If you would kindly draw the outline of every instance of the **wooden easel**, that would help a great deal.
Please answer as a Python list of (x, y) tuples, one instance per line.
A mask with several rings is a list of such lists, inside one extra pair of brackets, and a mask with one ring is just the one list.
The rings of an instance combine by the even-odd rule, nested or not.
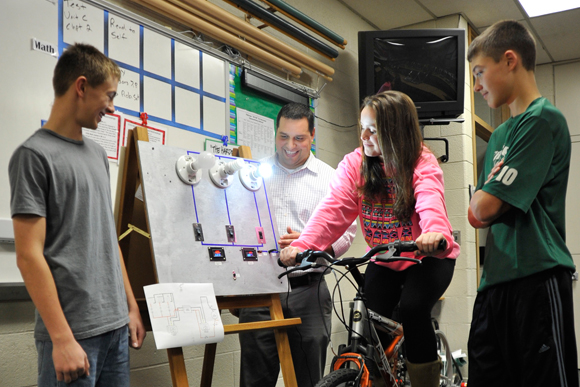
[[(301, 324), (301, 318), (284, 319), (279, 294), (264, 294), (266, 295), (217, 297), (219, 309), (236, 309), (254, 307), (269, 307), (272, 319), (268, 321), (224, 325), (225, 334), (230, 334), (263, 329), (273, 329), (275, 336), (285, 387), (297, 387), (297, 385), (286, 328)], [(142, 126), (129, 131), (127, 145), (120, 167), (116, 213), (116, 224), (118, 237), (129, 228), (136, 228), (150, 233), (147, 214), (147, 207), (145, 202), (135, 198), (135, 194), (140, 184), (140, 168), (137, 141), (149, 141), (147, 129)], [(151, 240), (146, 241), (146, 237), (129, 235), (119, 242), (130, 282), (138, 304), (146, 329), (150, 331), (151, 327), (143, 286), (158, 283)], [(167, 349), (167, 351), (173, 387), (189, 387), (182, 347)], [(211, 386), (217, 344), (206, 344), (201, 381), (201, 387)], [(238, 157), (252, 158), (248, 147), (240, 147)]]

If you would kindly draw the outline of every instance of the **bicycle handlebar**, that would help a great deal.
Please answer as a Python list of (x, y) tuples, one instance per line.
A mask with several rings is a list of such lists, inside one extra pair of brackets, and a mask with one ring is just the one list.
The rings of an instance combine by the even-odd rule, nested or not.
[[(408, 261), (421, 264), (420, 260), (413, 258), (400, 257), (399, 254), (403, 252), (412, 252), (419, 249), (414, 241), (403, 241), (397, 240), (387, 244), (376, 245), (372, 248), (361, 257), (357, 258), (352, 257), (350, 258), (336, 259), (327, 253), (322, 251), (307, 250), (296, 255), (296, 262), (301, 264), (301, 265), (288, 270), (280, 276), (282, 276), (291, 272), (300, 270), (304, 270), (314, 264), (317, 258), (322, 258), (334, 265), (345, 266), (352, 264), (358, 264), (363, 263), (369, 260), (374, 256), (376, 261), (386, 262), (399, 261)], [(442, 251), (446, 249), (447, 243), (446, 239), (443, 239), (439, 242), (438, 249)], [(388, 251), (386, 258), (380, 255), (375, 256), (375, 254)], [(286, 267), (279, 258), (278, 259), (278, 265), (282, 267)], [(304, 266), (303, 262), (309, 262), (310, 264)]]

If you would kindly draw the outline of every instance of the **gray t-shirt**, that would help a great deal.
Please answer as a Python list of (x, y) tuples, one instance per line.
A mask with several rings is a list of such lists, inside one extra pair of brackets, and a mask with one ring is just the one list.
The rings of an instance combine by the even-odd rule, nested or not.
[[(129, 319), (111, 203), (108, 159), (103, 148), (89, 139), (78, 141), (63, 137), (48, 129), (40, 129), (21, 145), (13, 154), (9, 166), (9, 175), (11, 187), (11, 208), (12, 216), (23, 214), (37, 215), (46, 218), (46, 234), (44, 254), (55, 281), (61, 306), (74, 335), (77, 340), (96, 336), (126, 325)], [(36, 316), (35, 338), (39, 340), (50, 340), (47, 329), (37, 311)]]

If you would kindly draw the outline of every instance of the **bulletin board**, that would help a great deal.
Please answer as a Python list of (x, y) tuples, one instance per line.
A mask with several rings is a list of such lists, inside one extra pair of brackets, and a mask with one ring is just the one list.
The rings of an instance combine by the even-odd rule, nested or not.
[[(149, 127), (164, 129), (163, 140), (167, 145), (186, 146), (190, 149), (202, 150), (206, 139), (220, 140), (235, 131), (235, 119), (236, 105), (230, 102), (230, 67), (239, 68), (240, 62), (216, 49), (200, 43), (189, 34), (173, 31), (142, 15), (102, 0), (20, 0), (4, 2), (0, 14), (0, 67), (4, 73), (0, 80), (0, 115), (2, 122), (0, 126), (0, 170), (7, 171), (10, 158), (15, 149), (37, 130), (49, 116), (54, 98), (51, 80), (58, 57), (71, 44), (77, 41), (91, 43), (119, 64), (122, 74), (114, 104), (120, 121), (110, 126), (122, 130), (131, 122), (141, 122), (140, 113), (147, 112)], [(14, 245), (1, 245), (0, 250), (0, 284), (22, 282), (20, 274), (16, 266)], [(245, 96), (251, 100), (237, 101), (240, 105), (271, 117), (282, 104), (268, 96), (236, 90), (237, 96)], [(0, 174), (0, 220), (10, 222), (10, 191), (8, 173)], [(117, 174), (116, 152), (114, 157), (110, 158), (111, 184), (113, 195), (116, 191)], [(123, 132), (117, 136), (122, 146)], [(230, 142), (237, 143), (234, 137)]]
[[(270, 99), (272, 100), (265, 99), (261, 93), (248, 89), (244, 89), (242, 85), (241, 74), (241, 68), (233, 65), (230, 65), (230, 78), (231, 84), (230, 91), (230, 95), (234, 97), (230, 103), (233, 106), (253, 112), (259, 113), (262, 115), (275, 120), (280, 109), (284, 106), (284, 102), (277, 100)], [(236, 125), (230, 126), (230, 138), (235, 141), (237, 137)]]
[[(230, 139), (237, 144), (238, 137), (237, 126), (237, 121), (238, 115), (235, 113), (238, 108), (259, 114), (274, 121), (275, 123), (279, 110), (287, 103), (273, 98), (268, 98), (263, 94), (248, 88), (244, 88), (242, 84), (242, 68), (230, 64), (230, 69), (229, 80), (230, 84), (229, 88), (230, 92)], [(312, 153), (316, 156), (316, 140), (314, 139), (311, 148)], [(310, 106), (311, 111), (314, 113), (314, 102), (312, 98), (309, 98)]]

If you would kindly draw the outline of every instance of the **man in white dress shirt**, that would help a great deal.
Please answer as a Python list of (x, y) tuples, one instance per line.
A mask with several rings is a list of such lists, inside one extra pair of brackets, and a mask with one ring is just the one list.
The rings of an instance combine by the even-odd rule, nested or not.
[[(269, 194), (281, 237), (279, 241), (280, 250), (287, 247), (293, 240), (297, 239), (319, 202), (326, 196), (334, 171), (332, 167), (314, 157), (310, 150), (315, 133), (313, 112), (304, 104), (291, 103), (282, 108), (277, 116), (276, 154), (262, 161), (272, 165), (273, 174), (267, 182)], [(319, 268), (288, 275), (292, 292), (280, 295), (285, 318), (301, 317), (302, 324), (288, 330), (289, 339), (294, 366), (299, 387), (312, 387), (322, 378), (326, 360), (326, 352), (330, 337), (332, 306), (331, 297), (323, 274), (324, 268)], [(252, 332), (240, 333), (241, 355), (240, 387), (275, 387), (279, 374), (279, 360), (273, 330), (261, 330)], [(326, 250), (337, 258), (349, 249), (356, 232), (356, 222), (345, 233)], [(240, 310), (240, 322), (250, 322), (271, 319), (268, 308), (253, 308)]]

